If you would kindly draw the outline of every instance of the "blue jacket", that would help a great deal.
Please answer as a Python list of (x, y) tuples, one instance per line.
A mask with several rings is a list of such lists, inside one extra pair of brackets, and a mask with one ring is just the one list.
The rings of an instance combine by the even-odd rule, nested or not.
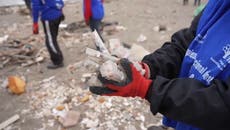
[[(198, 80), (208, 87), (215, 79), (226, 81), (230, 76), (230, 42), (229, 44), (230, 39), (229, 35), (230, 31), (227, 27), (229, 27), (230, 19), (230, 13), (229, 9), (230, 5), (230, 0), (209, 0), (207, 6), (203, 12), (199, 22), (198, 27), (196, 32), (196, 36), (190, 45), (185, 54), (181, 68), (180, 77), (185, 78), (187, 77)], [(200, 129), (182, 122), (173, 121), (167, 118), (164, 118), (163, 123), (166, 125), (173, 127), (177, 130), (200, 130)], [(216, 101), (212, 99), (210, 95), (205, 97), (206, 98), (213, 102), (213, 106), (217, 107)], [(207, 117), (211, 122), (211, 118), (207, 115), (200, 114), (200, 117)], [(230, 129), (228, 128), (222, 126), (217, 129), (221, 130)], [(196, 107), (199, 109), (206, 109), (203, 107)], [(224, 111), (224, 107), (218, 110)], [(223, 122), (228, 124), (227, 119)], [(191, 98), (189, 103), (193, 104)], [(207, 110), (208, 109), (212, 109), (205, 106)], [(200, 92), (201, 95), (204, 95), (204, 93)], [(216, 89), (216, 93), (218, 93), (218, 89)], [(215, 120), (223, 120), (218, 118)], [(201, 99), (199, 103), (202, 104)]]
[(104, 15), (104, 13), (103, 0), (84, 0), (83, 3), (84, 4), (83, 7), (84, 17), (86, 22), (87, 22), (91, 19), (90, 18), (96, 19), (94, 20), (99, 20), (103, 19)]
[(64, 2), (61, 0), (32, 0), (32, 6), (33, 22), (36, 23), (37, 23), (40, 16), (41, 16), (41, 20), (52, 20), (56, 19), (62, 15), (63, 15), (62, 13), (62, 9), (64, 6)]

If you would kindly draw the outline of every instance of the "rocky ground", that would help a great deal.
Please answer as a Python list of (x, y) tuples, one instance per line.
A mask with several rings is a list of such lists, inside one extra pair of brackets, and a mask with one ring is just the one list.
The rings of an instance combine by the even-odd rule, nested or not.
[[(5, 7), (0, 8), (0, 79), (0, 123), (17, 114), (20, 116), (19, 120), (5, 128), (7, 130), (81, 130), (87, 129), (94, 130), (105, 130), (109, 129), (114, 130), (133, 130), (146, 129), (153, 125), (159, 126), (161, 123), (161, 115), (152, 115), (149, 109), (149, 104), (144, 100), (137, 98), (105, 97), (91, 94), (88, 90), (90, 85), (100, 85), (96, 77), (96, 73), (102, 62), (101, 59), (90, 56), (85, 53), (86, 47), (95, 49), (94, 41), (91, 36), (89, 28), (84, 25), (82, 14), (81, 2), (76, 3), (66, 3), (64, 10), (66, 18), (61, 27), (58, 39), (61, 48), (65, 58), (65, 67), (55, 70), (48, 70), (46, 66), (50, 60), (44, 44), (44, 36), (42, 26), (40, 25), (40, 35), (32, 35), (32, 21), (25, 7)], [(137, 45), (144, 47), (147, 51), (151, 52), (160, 47), (165, 41), (169, 40), (171, 35), (178, 30), (189, 26), (192, 19), (195, 8), (191, 3), (186, 6), (182, 6), (182, 1), (174, 0), (109, 0), (105, 2), (105, 9), (106, 15), (103, 21), (105, 23), (103, 34), (107, 47), (110, 39), (116, 38), (127, 46)], [(26, 91), (20, 95), (13, 94), (6, 88), (7, 84), (7, 78), (12, 75), (17, 76), (26, 81)], [(66, 124), (59, 118), (71, 111), (76, 121), (74, 127), (62, 127)]]

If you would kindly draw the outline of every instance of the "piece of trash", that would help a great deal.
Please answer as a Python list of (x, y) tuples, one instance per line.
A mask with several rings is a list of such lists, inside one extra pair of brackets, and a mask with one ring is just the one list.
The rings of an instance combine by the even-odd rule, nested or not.
[(94, 75), (96, 75), (96, 73), (85, 73), (81, 76), (85, 78), (89, 78), (93, 76)]
[(105, 102), (105, 98), (104, 97), (100, 97), (98, 100), (98, 102), (103, 103)]
[(2, 88), (7, 88), (8, 84), (8, 79), (6, 79), (8, 78), (4, 79), (1, 85)]
[(94, 30), (93, 33), (93, 34), (95, 41), (96, 46), (98, 47), (101, 52), (106, 54), (109, 55), (110, 55), (108, 50), (102, 40), (97, 31), (98, 30)]
[(110, 48), (109, 49), (111, 53), (111, 55), (116, 56), (120, 58), (128, 58), (129, 56), (129, 49), (126, 48), (122, 45), (121, 44), (119, 39), (111, 39), (110, 38), (109, 43)]
[(121, 43), (119, 39), (114, 39), (116, 38), (112, 39), (109, 39), (109, 46), (110, 52), (120, 46), (121, 46)]
[(66, 24), (61, 23), (59, 26), (59, 28), (64, 29), (62, 28), (67, 28), (68, 25)]
[(143, 42), (147, 40), (147, 37), (145, 35), (141, 34), (140, 35), (137, 39), (137, 42)]
[(7, 41), (7, 40), (9, 37), (9, 35), (4, 35), (6, 36), (0, 37), (0, 44), (6, 41)]
[[(92, 120), (93, 119), (84, 118), (81, 122), (81, 124), (85, 124), (86, 126), (86, 128), (93, 128), (98, 126), (99, 124), (99, 120), (98, 119)], [(116, 129), (115, 128), (115, 130), (116, 130)]]
[(57, 105), (56, 110), (61, 111), (65, 109), (65, 106), (61, 105), (59, 106), (58, 107)]
[(64, 127), (69, 127), (73, 126), (77, 124), (80, 118), (80, 113), (75, 111), (68, 111), (64, 117), (59, 117), (58, 120)]
[(153, 26), (153, 30), (156, 32), (162, 32), (167, 30), (166, 26), (164, 25), (158, 25), (154, 27)]
[(85, 53), (90, 56), (92, 56), (100, 58), (100, 57), (107, 60), (118, 61), (118, 58), (115, 57), (104, 53), (100, 53), (102, 52), (89, 48), (86, 48), (86, 49)]
[(15, 94), (21, 94), (25, 92), (25, 88), (26, 84), (25, 81), (18, 77), (14, 76), (9, 76), (8, 79), (8, 86), (11, 92)]
[(128, 29), (123, 26), (116, 26), (116, 30), (119, 31), (124, 31)]
[(0, 130), (4, 129), (5, 128), (9, 125), (13, 123), (19, 119), (20, 118), (18, 114), (17, 114), (13, 116), (8, 119), (0, 124)]
[(84, 103), (85, 102), (89, 101), (90, 97), (89, 95), (85, 95), (84, 97), (80, 99), (80, 102)]
[(55, 108), (53, 109), (52, 110), (52, 114), (57, 117), (65, 117), (66, 113), (66, 110), (64, 109), (61, 111), (60, 111)]
[(103, 78), (104, 76), (106, 79), (115, 81), (120, 82), (125, 80), (126, 76), (120, 69), (119, 71), (118, 65), (110, 60), (107, 61), (101, 65), (100, 70), (100, 72)]
[(44, 61), (45, 58), (40, 56), (38, 57), (34, 60), (28, 60), (27, 63), (22, 63), (21, 65), (22, 67), (26, 67), (34, 64), (39, 63), (43, 61)]
[(117, 47), (115, 50), (114, 49), (111, 53), (111, 54), (117, 57), (122, 58), (128, 58), (130, 55), (129, 49), (126, 48), (122, 46)]

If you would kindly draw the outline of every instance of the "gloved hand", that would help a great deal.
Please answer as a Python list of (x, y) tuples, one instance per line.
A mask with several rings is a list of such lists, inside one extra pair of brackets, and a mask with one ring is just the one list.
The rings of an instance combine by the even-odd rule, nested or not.
[(120, 82), (109, 80), (108, 80), (100, 75), (100, 73), (98, 77), (101, 82), (106, 86), (104, 87), (90, 87), (90, 91), (93, 93), (101, 95), (110, 96), (114, 96), (133, 97), (138, 96), (144, 99), (150, 86), (152, 82), (152, 80), (150, 80), (141, 75), (139, 71), (134, 67), (133, 63), (132, 63), (126, 59), (121, 59), (120, 62), (120, 64), (127, 76), (125, 81), (124, 82)]
[(142, 62), (135, 62), (133, 63), (136, 68), (141, 74), (142, 75), (146, 78), (149, 79), (150, 77), (150, 71), (149, 67), (146, 63)]
[(33, 26), (33, 34), (38, 34), (39, 32), (39, 30), (38, 23), (34, 23)]

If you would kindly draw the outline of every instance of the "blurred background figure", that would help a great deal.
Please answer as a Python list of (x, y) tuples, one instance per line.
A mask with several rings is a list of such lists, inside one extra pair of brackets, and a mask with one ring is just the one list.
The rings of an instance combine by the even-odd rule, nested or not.
[(201, 0), (194, 0), (194, 6), (198, 5), (198, 7), (201, 3)]
[(183, 5), (187, 5), (188, 4), (188, 0), (183, 0)]
[[(194, 6), (198, 5), (198, 7), (201, 3), (201, 0), (194, 0)], [(183, 5), (187, 5), (189, 1), (187, 0), (183, 0)]]
[(50, 58), (52, 62), (46, 67), (49, 69), (55, 69), (64, 66), (63, 59), (64, 61), (63, 56), (58, 44), (57, 39), (60, 22), (64, 20), (64, 15), (62, 10), (64, 6), (64, 2), (61, 0), (32, 0), (33, 28), (33, 34), (38, 34), (39, 32), (38, 21), (40, 17), (44, 28), (45, 37), (45, 41), (49, 54), (50, 54)]
[(31, 0), (24, 0), (24, 1), (26, 5), (27, 9), (29, 9), (29, 10), (31, 14)]
[(102, 27), (102, 20), (104, 17), (104, 11), (103, 0), (84, 0), (83, 3), (84, 18), (86, 25), (88, 25), (90, 27), (91, 31), (92, 31), (96, 30), (103, 41), (104, 41), (101, 35)]

